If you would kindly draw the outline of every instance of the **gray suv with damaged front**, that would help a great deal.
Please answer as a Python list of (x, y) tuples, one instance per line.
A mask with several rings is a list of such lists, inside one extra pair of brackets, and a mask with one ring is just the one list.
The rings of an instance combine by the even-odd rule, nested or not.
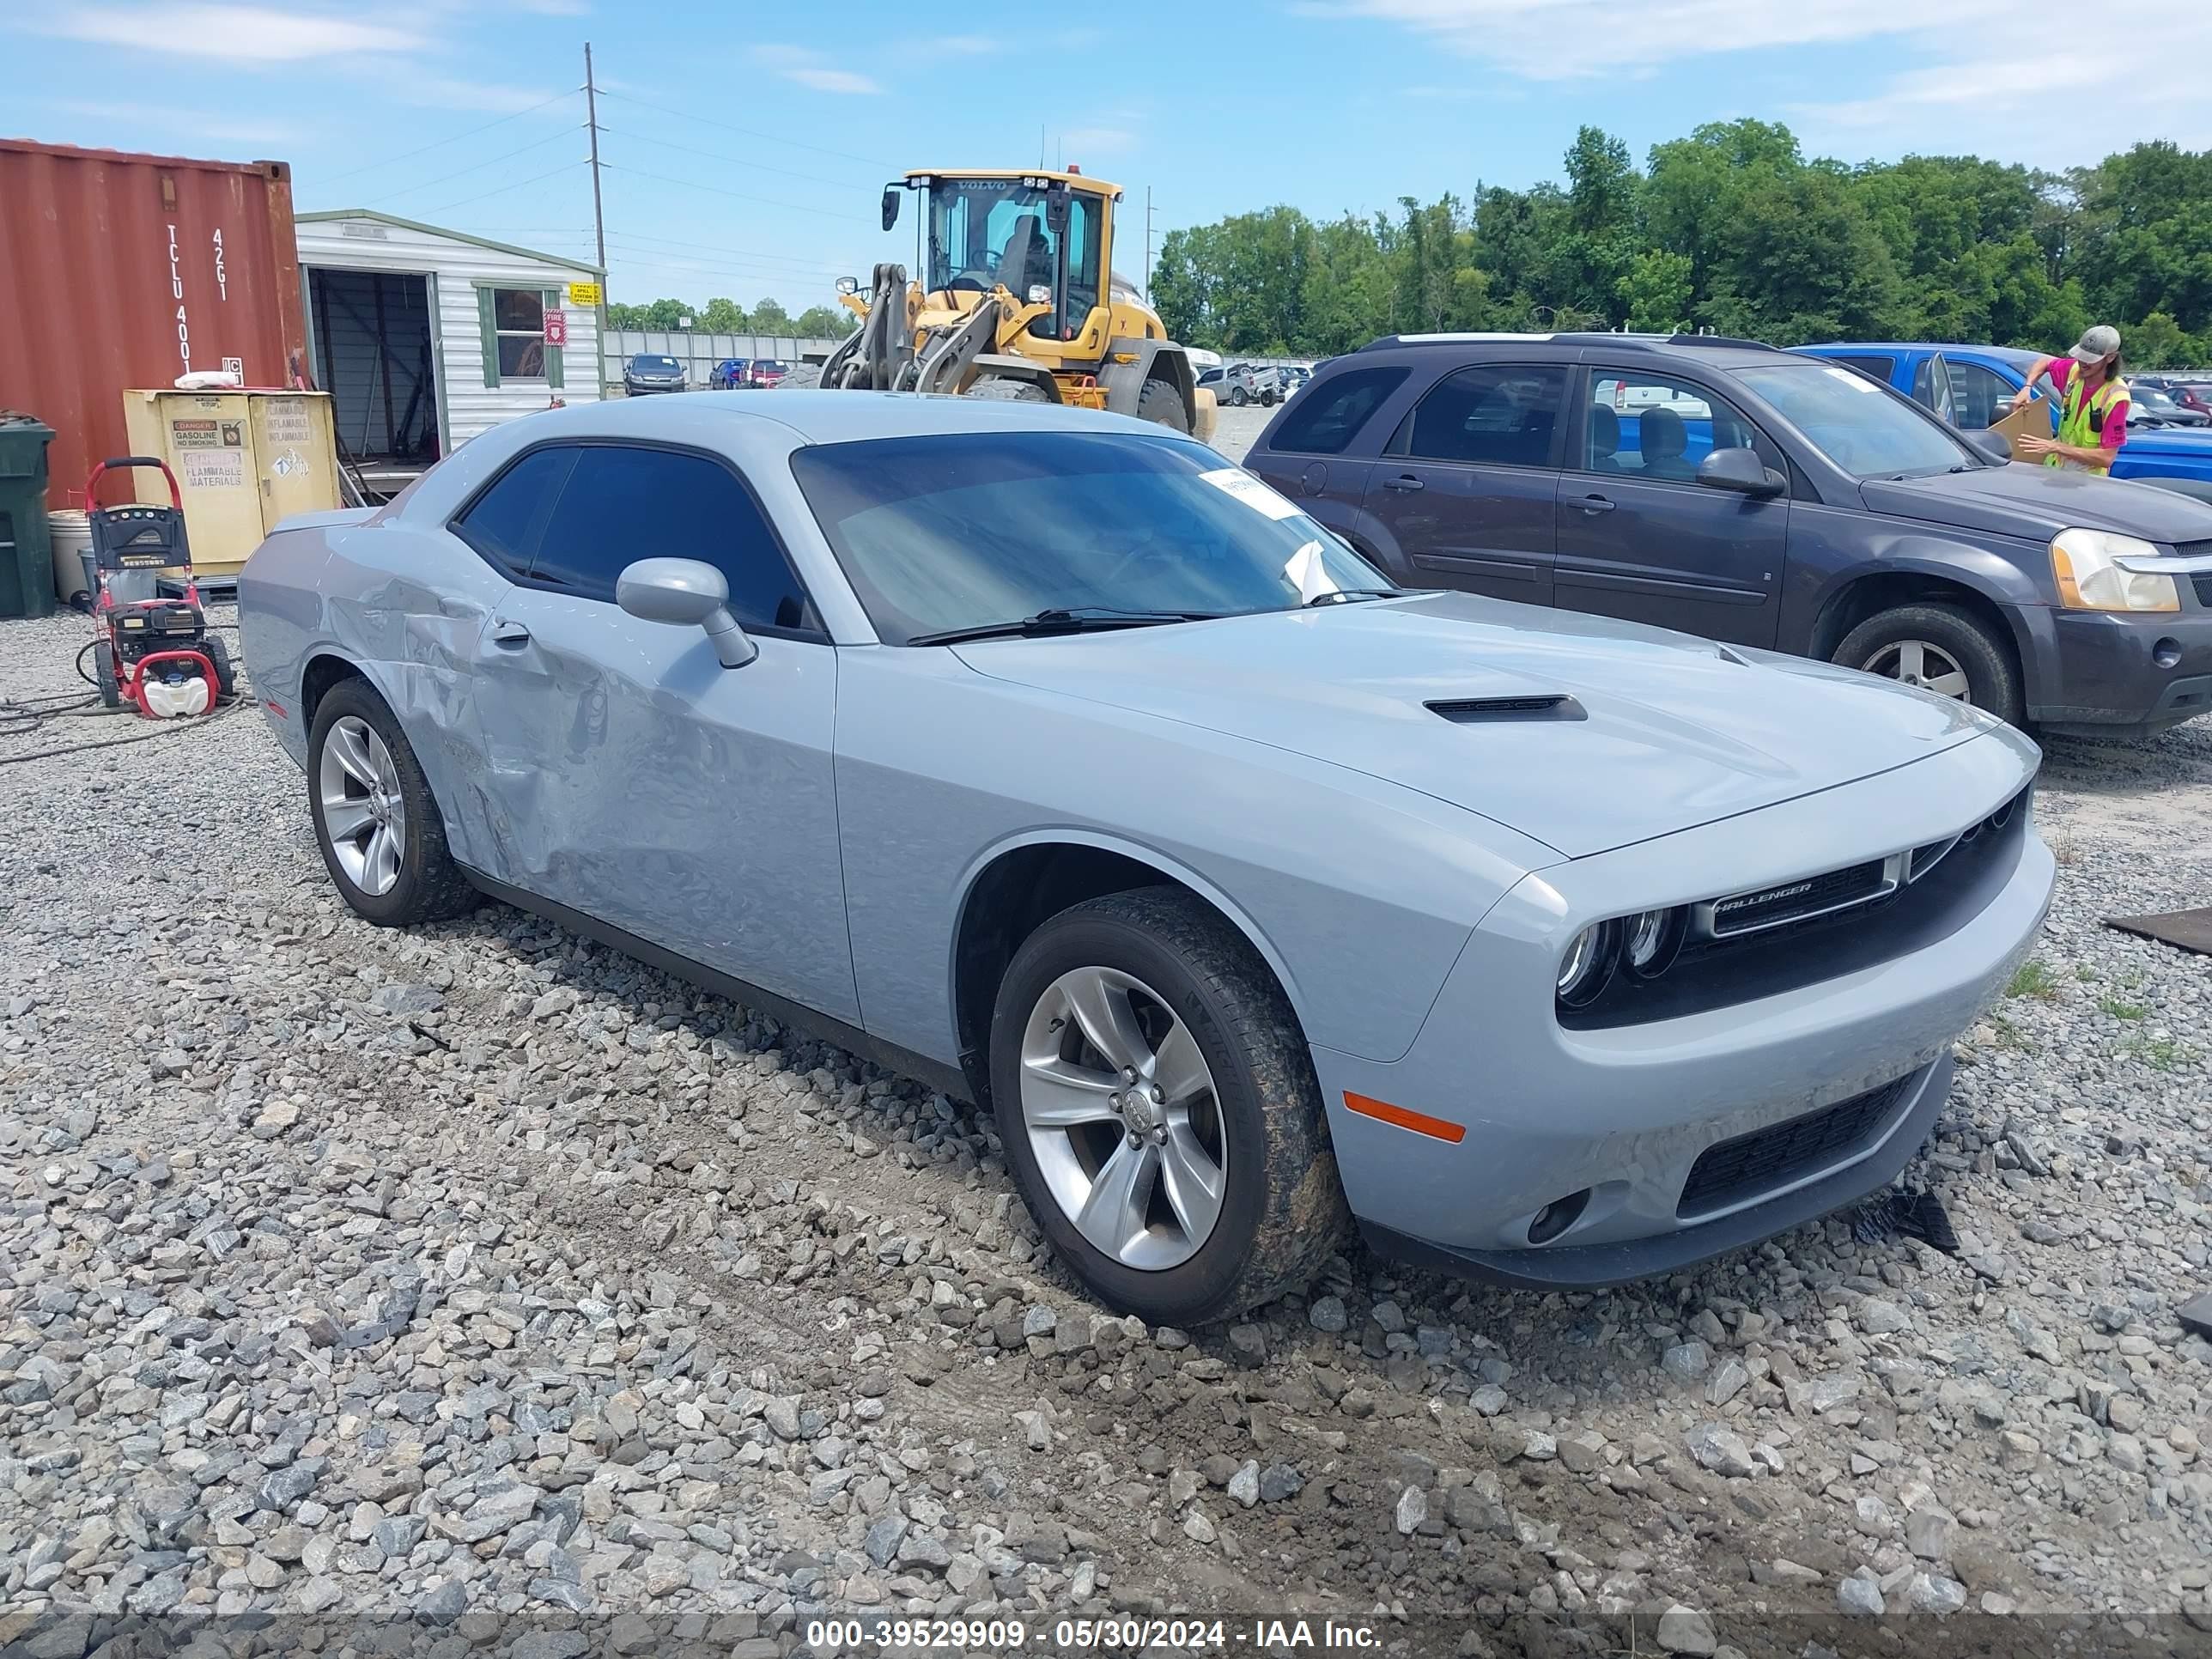
[(553, 410), (502, 425), (454, 453), (391, 507), (288, 520), (241, 574), (242, 640), (271, 731), (306, 770), (313, 826), (337, 890), (362, 917), (390, 926), (464, 914), (485, 894), (527, 908), (989, 1109), (1038, 1229), (1101, 1300), (1174, 1325), (1224, 1316), (1304, 1284), (1358, 1224), (1384, 1247), (1520, 1283), (1587, 1286), (1671, 1269), (1806, 1220), (1888, 1182), (1923, 1140), (1948, 1093), (1950, 1045), (2031, 946), (2054, 873), (2031, 818), (2034, 745), (1973, 708), (1859, 674), (1626, 623), (1397, 588), (1287, 499), (1199, 444), (1131, 419), (1007, 404), (797, 392), (769, 401), (658, 398)]

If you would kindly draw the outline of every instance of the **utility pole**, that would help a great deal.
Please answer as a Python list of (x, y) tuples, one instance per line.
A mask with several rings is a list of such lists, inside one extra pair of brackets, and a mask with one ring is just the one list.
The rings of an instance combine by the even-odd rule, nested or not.
[(594, 346), (596, 385), (604, 388), (607, 309), (605, 289), (607, 278), (595, 94), (591, 44), (587, 40), (583, 47), (586, 73), (587, 125), (589, 130), (597, 262), (599, 268), (599, 301), (597, 307)]
[(1146, 237), (1143, 270), (1143, 290), (1146, 304), (1150, 305), (1150, 276), (1152, 266), (1152, 254), (1154, 211), (1152, 188), (1148, 184), (1146, 189)]

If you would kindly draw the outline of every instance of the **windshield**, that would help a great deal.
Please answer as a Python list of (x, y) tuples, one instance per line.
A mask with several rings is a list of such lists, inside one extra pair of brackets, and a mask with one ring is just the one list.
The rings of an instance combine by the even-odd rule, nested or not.
[(2173, 399), (2166, 392), (2156, 388), (2139, 387), (2131, 389), (2135, 399), (2146, 408), (2161, 412), (2170, 410), (2177, 407)]
[(633, 359), (633, 367), (643, 369), (670, 371), (675, 370), (678, 366), (675, 359), (666, 356), (641, 356)]
[(1049, 611), (1229, 614), (1291, 610), (1337, 591), (1389, 589), (1390, 582), (1291, 502), (1207, 448), (1188, 441), (1079, 432), (1011, 431), (885, 439), (800, 448), (791, 459), (796, 480), (882, 638), (891, 644), (952, 629), (1015, 622)]
[(1978, 463), (1978, 458), (1950, 434), (1942, 423), (1856, 372), (1836, 364), (1806, 363), (1738, 370), (1737, 379), (1773, 407), (1838, 467), (1857, 478), (1941, 472)]
[[(928, 288), (981, 292), (1003, 284), (1019, 303), (1028, 303), (1031, 288), (1051, 289), (1056, 281), (1060, 246), (1049, 227), (1048, 190), (1008, 179), (937, 179), (929, 193)], [(1077, 328), (1097, 302), (1102, 198), (1089, 191), (1072, 191), (1067, 233), (1067, 319)], [(1034, 320), (1030, 332), (1050, 332), (1048, 317)]]

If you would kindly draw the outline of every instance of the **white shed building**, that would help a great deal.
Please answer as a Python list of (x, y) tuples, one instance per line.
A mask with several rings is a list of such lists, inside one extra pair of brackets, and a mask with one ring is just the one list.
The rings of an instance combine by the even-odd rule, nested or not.
[(367, 472), (391, 475), (416, 471), (499, 422), (563, 402), (592, 401), (599, 397), (597, 290), (604, 273), (588, 264), (363, 209), (296, 215), (296, 236), (312, 367), (317, 386), (331, 393), (339, 441)]

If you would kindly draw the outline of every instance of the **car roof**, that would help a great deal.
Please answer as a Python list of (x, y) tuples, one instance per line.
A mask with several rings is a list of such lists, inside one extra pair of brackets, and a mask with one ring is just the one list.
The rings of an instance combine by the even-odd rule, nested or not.
[(1952, 355), (1972, 354), (1996, 358), (2020, 366), (2033, 362), (2041, 354), (2022, 348), (2008, 347), (1980, 343), (1954, 343), (1872, 341), (1869, 342), (1832, 342), (1806, 345), (1796, 349), (1808, 353), (1827, 352), (1934, 352)]
[(811, 389), (778, 390), (769, 400), (731, 400), (702, 392), (576, 404), (526, 417), (544, 437), (629, 434), (663, 441), (687, 439), (709, 447), (736, 422), (781, 428), (802, 444), (830, 444), (890, 437), (1026, 430), (1114, 432), (1161, 437), (1174, 435), (1156, 422), (1071, 407), (991, 398)]
[(1580, 360), (1589, 347), (1633, 359), (1702, 364), (1723, 369), (1753, 367), (1790, 358), (1790, 354), (1760, 342), (1718, 336), (1597, 331), (1532, 332), (1452, 331), (1395, 335), (1380, 337), (1354, 352), (1331, 360), (1332, 365), (1367, 355), (1401, 350), (1419, 355), (1473, 344), (1516, 347), (1542, 346), (1562, 349), (1545, 355), (1548, 360)]

